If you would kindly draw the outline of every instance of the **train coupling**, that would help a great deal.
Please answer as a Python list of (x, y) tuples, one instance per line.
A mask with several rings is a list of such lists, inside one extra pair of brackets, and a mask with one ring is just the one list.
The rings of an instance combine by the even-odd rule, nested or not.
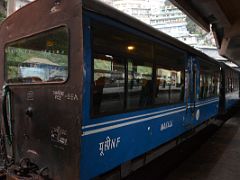
[(19, 165), (14, 165), (10, 166), (4, 173), (3, 172), (2, 179), (0, 175), (0, 180), (4, 179), (9, 180), (51, 180), (49, 177), (49, 172), (48, 168), (44, 168), (40, 169), (39, 168), (36, 164), (32, 163), (28, 158), (23, 158), (19, 163)]

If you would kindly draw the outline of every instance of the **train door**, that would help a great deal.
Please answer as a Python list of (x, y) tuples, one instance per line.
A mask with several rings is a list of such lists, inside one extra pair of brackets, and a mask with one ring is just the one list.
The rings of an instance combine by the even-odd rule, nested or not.
[[(2, 86), (4, 83), (2, 102), (3, 106), (2, 110), (3, 114), (6, 151), (6, 165), (12, 171), (7, 175), (9, 179), (52, 179), (79, 179), (80, 140), (82, 92), (82, 74), (83, 70), (82, 37), (81, 6), (80, 1), (75, 0), (67, 1), (62, 1), (57, 4), (52, 1), (42, 0), (29, 4), (2, 23), (0, 31), (1, 40), (0, 47), (0, 58), (2, 65), (0, 81)], [(29, 12), (36, 12), (30, 16)]]
[(191, 118), (193, 122), (198, 121), (200, 117), (200, 112), (196, 105), (198, 102), (199, 93), (200, 77), (200, 69), (198, 60), (194, 59), (193, 58), (192, 67), (192, 88), (191, 105), (192, 103), (191, 107), (191, 111), (192, 115), (191, 113), (192, 118)]
[(199, 118), (199, 113), (196, 109), (196, 104), (198, 100), (199, 82), (200, 75), (199, 70), (199, 64), (197, 60), (195, 58), (191, 57), (188, 60), (187, 70), (186, 73), (186, 83), (185, 81), (186, 90), (185, 95), (186, 93), (186, 115), (184, 121), (184, 127), (188, 130), (190, 130), (194, 125), (194, 121)]

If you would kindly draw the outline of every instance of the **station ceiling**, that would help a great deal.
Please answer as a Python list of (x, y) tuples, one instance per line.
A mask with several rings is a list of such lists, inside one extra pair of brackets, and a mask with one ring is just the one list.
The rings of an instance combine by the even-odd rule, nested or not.
[(212, 30), (214, 34), (219, 52), (219, 54), (225, 57), (239, 65), (240, 65), (240, 0), (169, 0), (183, 11), (190, 17), (199, 25), (206, 30), (210, 32), (210, 25), (212, 25)]

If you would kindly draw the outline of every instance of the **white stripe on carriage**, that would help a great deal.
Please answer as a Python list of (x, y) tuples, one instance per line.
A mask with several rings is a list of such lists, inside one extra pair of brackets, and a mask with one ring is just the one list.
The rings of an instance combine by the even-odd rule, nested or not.
[(215, 98), (207, 101), (198, 102), (197, 105), (202, 104), (209, 103), (207, 102), (212, 102), (219, 101), (219, 98)]
[(134, 124), (143, 122), (162, 117), (174, 114), (185, 111), (185, 109), (181, 109), (173, 112), (170, 112), (154, 116), (146, 118), (133, 121), (129, 122), (121, 123), (122, 124), (117, 124), (115, 125), (102, 128), (91, 130), (83, 132), (82, 136), (84, 136), (98, 133), (103, 132), (110, 130), (115, 129), (126, 126)]
[[(81, 128), (84, 129), (100, 126), (109, 124), (114, 123), (125, 121), (141, 117), (148, 116), (152, 115), (159, 114), (170, 111), (180, 109), (186, 106), (181, 106), (179, 107), (178, 107), (170, 109), (154, 112), (140, 115), (139, 115), (126, 118), (124, 118), (116, 120), (111, 120), (107, 122), (100, 123), (84, 126)], [(214, 98), (216, 99), (212, 99), (204, 102), (200, 102), (199, 104), (199, 101), (196, 105), (196, 107), (202, 106), (216, 101), (219, 101), (219, 98)], [(191, 102), (190, 107), (194, 107)]]
[(196, 107), (198, 107), (202, 106), (216, 102), (220, 101), (218, 100), (213, 100), (215, 101), (210, 101), (203, 104), (197, 104)]
[[(155, 116), (150, 117), (142, 119), (129, 122), (119, 124), (115, 125), (102, 128), (91, 130), (83, 132), (82, 136), (84, 136), (98, 133), (122, 127), (134, 124), (147, 121), (161, 117), (162, 117), (174, 114), (180, 112), (185, 111), (185, 107), (184, 109), (181, 109), (173, 112), (169, 112)], [(198, 107), (203, 106), (209, 104), (219, 101), (219, 99), (214, 100), (208, 101), (206, 102), (195, 106)], [(180, 107), (178, 108), (174, 108), (170, 110), (176, 109), (179, 109)], [(129, 118), (127, 119), (133, 119), (131, 118), (133, 117)], [(150, 113), (148, 114), (152, 114), (154, 113)], [(121, 120), (116, 120), (118, 121), (122, 120), (120, 119)], [(144, 115), (139, 115), (142, 116)], [(101, 124), (103, 123), (98, 123)], [(182, 107), (184, 107), (183, 105)]]
[[(213, 98), (215, 99), (211, 99), (206, 101), (198, 102), (196, 102), (196, 105), (205, 104), (209, 102), (212, 102), (219, 101), (219, 98)], [(195, 103), (190, 103), (190, 105), (193, 105)]]
[[(220, 101), (218, 100), (220, 99), (213, 99), (215, 100), (210, 100), (205, 102), (199, 103), (196, 104), (195, 107), (198, 107), (210, 104), (216, 102)], [(194, 106), (192, 102), (189, 107), (193, 108)]]
[(114, 123), (125, 121), (133, 119), (142, 117), (152, 115), (159, 114), (175, 110), (180, 109), (185, 107), (186, 106), (182, 106), (178, 107), (170, 109), (159, 111), (154, 112), (150, 113), (144, 114), (139, 115), (126, 118), (119, 119), (117, 120), (113, 120), (106, 122), (94, 124), (85, 126), (82, 127), (82, 129), (90, 128), (100, 126), (109, 124)]

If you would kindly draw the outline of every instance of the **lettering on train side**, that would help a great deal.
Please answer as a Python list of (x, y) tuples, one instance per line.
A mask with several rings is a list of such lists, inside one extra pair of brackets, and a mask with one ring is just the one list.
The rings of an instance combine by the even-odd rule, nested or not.
[(162, 122), (160, 129), (160, 131), (163, 131), (169, 128), (173, 127), (173, 122), (172, 121), (168, 121), (163, 123)]
[(34, 92), (32, 91), (28, 91), (27, 94), (27, 101), (33, 101), (34, 99)]
[(104, 156), (105, 154), (105, 152), (116, 149), (119, 147), (121, 137), (120, 139), (120, 137), (114, 138), (111, 139), (108, 135), (104, 141), (99, 143), (99, 146), (100, 156)]
[(58, 126), (59, 127), (52, 128), (51, 131), (51, 141), (55, 147), (60, 149), (64, 150), (64, 147), (68, 145), (68, 134), (67, 130), (64, 129)]
[(53, 91), (53, 93), (55, 100), (57, 100), (61, 101), (62, 100), (64, 96), (64, 92), (59, 90), (55, 91)]
[(59, 90), (55, 91), (53, 91), (53, 93), (54, 99), (60, 101), (65, 100), (74, 101), (78, 101), (79, 99), (76, 93), (68, 92), (66, 92)]

